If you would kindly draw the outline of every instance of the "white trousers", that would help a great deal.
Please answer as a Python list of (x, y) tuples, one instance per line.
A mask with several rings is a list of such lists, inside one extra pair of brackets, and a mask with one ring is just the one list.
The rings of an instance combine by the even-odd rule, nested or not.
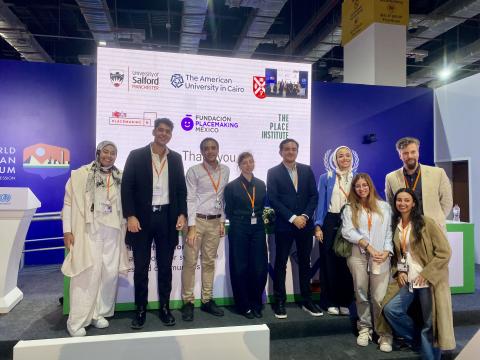
[(93, 266), (87, 269), (76, 276), (70, 279), (70, 311), (67, 326), (70, 332), (75, 332), (89, 325), (93, 319), (97, 319), (101, 317), (109, 317), (113, 316), (117, 291), (118, 271), (120, 258), (119, 230), (109, 227), (103, 225), (99, 225), (98, 230), (95, 234), (90, 234), (90, 249), (93, 262)]
[[(386, 293), (390, 278), (390, 270), (380, 274), (373, 274), (368, 271), (368, 260), (367, 255), (360, 252), (358, 246), (354, 245), (352, 248), (352, 255), (346, 261), (352, 275), (353, 280), (357, 311), (359, 318), (357, 325), (358, 330), (365, 328), (372, 329), (375, 321), (380, 314), (381, 310), (381, 303)], [(390, 334), (380, 334), (376, 331), (379, 336), (388, 335)], [(373, 322), (372, 319), (372, 309), (373, 311)]]

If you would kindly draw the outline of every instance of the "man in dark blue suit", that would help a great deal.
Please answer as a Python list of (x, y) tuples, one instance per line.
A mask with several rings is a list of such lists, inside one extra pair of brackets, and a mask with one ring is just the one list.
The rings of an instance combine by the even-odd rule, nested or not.
[(313, 172), (309, 166), (296, 162), (298, 151), (298, 142), (292, 139), (285, 139), (280, 144), (280, 154), (283, 159), (282, 163), (270, 169), (267, 175), (267, 192), (270, 203), (276, 213), (275, 228), (275, 244), (276, 248), (273, 286), (275, 299), (274, 310), (276, 318), (283, 319), (287, 317), (285, 306), (286, 296), (285, 282), (286, 272), (286, 266), (292, 245), (294, 240), (296, 245), (299, 270), (299, 277), (300, 289), (303, 300), (302, 309), (314, 316), (320, 316), (324, 313), (311, 301), (310, 279), (310, 256), (312, 248), (313, 232), (314, 225), (312, 220), (318, 199), (316, 184)]

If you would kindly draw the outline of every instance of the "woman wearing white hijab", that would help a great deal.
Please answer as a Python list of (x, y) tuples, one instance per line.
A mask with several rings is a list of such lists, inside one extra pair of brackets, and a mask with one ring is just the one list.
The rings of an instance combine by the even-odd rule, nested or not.
[(333, 153), (334, 172), (330, 171), (321, 175), (318, 182), (318, 191), (319, 195), (317, 208), (315, 214), (315, 237), (320, 243), (320, 267), (321, 305), (330, 315), (349, 315), (349, 306), (353, 301), (353, 284), (351, 274), (347, 266), (345, 258), (338, 257), (333, 250), (334, 239), (341, 222), (340, 211), (347, 202), (353, 176), (352, 165), (352, 150), (346, 146), (339, 146)]
[(127, 271), (129, 267), (126, 247), (124, 243), (125, 223), (122, 214), (120, 194), (121, 173), (114, 165), (117, 154), (117, 148), (113, 142), (103, 141), (97, 147), (95, 161), (72, 171), (71, 176), (67, 183), (62, 214), (65, 247), (69, 252), (63, 263), (62, 270), (64, 275), (70, 277), (70, 311), (67, 323), (67, 330), (71, 336), (86, 336), (85, 327), (91, 324), (97, 328), (105, 328), (110, 325), (105, 318), (113, 316), (117, 289), (118, 273)]

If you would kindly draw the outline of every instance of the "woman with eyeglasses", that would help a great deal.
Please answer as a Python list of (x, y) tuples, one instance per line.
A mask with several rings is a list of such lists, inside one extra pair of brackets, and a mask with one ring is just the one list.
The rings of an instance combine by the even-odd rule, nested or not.
[(387, 289), (390, 277), (390, 256), (393, 252), (391, 225), (391, 210), (389, 204), (381, 200), (369, 175), (365, 173), (359, 173), (353, 178), (350, 192), (348, 198), (348, 204), (342, 214), (343, 225), (342, 230), (342, 236), (348, 241), (352, 243), (352, 254), (347, 259), (347, 264), (351, 272), (353, 279), (358, 317), (357, 326), (358, 330), (357, 345), (366, 347), (372, 339), (373, 328), (379, 337), (380, 350), (384, 352), (392, 352), (392, 337), (390, 333), (381, 331), (376, 326), (375, 319), (379, 316), (381, 309), (381, 304)]

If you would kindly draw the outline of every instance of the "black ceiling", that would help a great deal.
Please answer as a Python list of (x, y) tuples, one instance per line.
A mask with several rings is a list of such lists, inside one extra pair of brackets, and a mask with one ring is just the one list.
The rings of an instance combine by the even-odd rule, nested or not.
[[(35, 37), (37, 41), (55, 62), (79, 64), (79, 55), (89, 55), (94, 58), (97, 45), (76, 0), (2, 0)], [(276, 18), (266, 37), (274, 40), (259, 45), (252, 57), (281, 60), (302, 60), (303, 51), (309, 46), (309, 41), (331, 24), (339, 24), (341, 1), (299, 0), (288, 0)], [(145, 41), (140, 44), (125, 45), (130, 47), (156, 49), (166, 51), (178, 51), (181, 33), (183, 2), (178, 0), (106, 0), (114, 29), (140, 29), (145, 31)], [(235, 46), (254, 9), (247, 7), (231, 8), (225, 4), (225, 0), (209, 0), (208, 10), (203, 30), (207, 39), (200, 41), (198, 53), (228, 56), (233, 55)], [(468, 20), (421, 46), (420, 49), (428, 50), (428, 55), (421, 63), (408, 58), (407, 74), (415, 72), (444, 57), (448, 58), (455, 50), (480, 38), (480, 17), (476, 16)], [(332, 67), (343, 68), (343, 48), (336, 46), (314, 65), (314, 78), (318, 80), (329, 81), (335, 80), (327, 71)], [(448, 0), (410, 0), (410, 14), (429, 14)], [(21, 55), (0, 36), (0, 59), (21, 59)], [(465, 67), (456, 75), (455, 79), (467, 76), (480, 70), (478, 63), (474, 63)], [(312, 25), (312, 21), (328, 4), (332, 5), (328, 12)], [(409, 36), (415, 36), (415, 29), (409, 29)], [(283, 38), (283, 42), (274, 41)]]

